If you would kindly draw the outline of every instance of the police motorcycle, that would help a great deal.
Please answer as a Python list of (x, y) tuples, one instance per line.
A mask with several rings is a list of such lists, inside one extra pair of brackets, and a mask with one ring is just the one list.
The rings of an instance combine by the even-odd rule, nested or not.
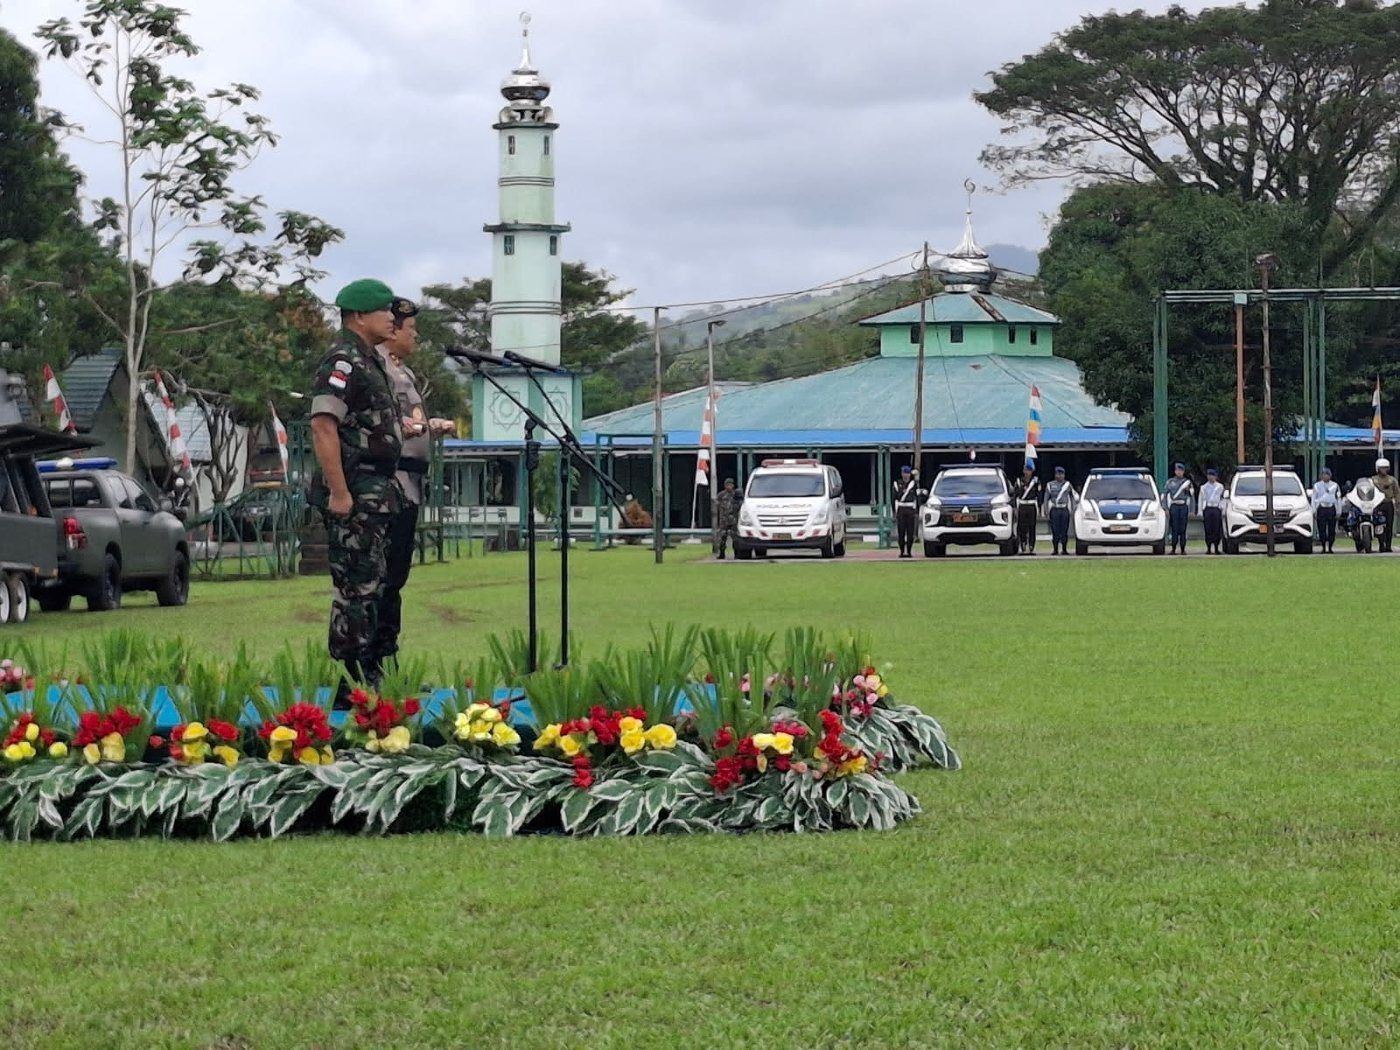
[(1385, 526), (1384, 512), (1379, 508), (1384, 498), (1369, 479), (1362, 478), (1348, 493), (1344, 501), (1346, 530), (1353, 540), (1358, 553), (1370, 553), (1377, 533)]

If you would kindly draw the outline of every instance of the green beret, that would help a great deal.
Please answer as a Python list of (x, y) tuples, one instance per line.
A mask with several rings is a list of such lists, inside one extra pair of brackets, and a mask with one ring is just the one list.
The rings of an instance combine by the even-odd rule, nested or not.
[(359, 279), (343, 287), (336, 297), (335, 304), (340, 310), (360, 313), (369, 313), (389, 309), (395, 297), (393, 292), (384, 282), (374, 279)]
[(418, 316), (419, 306), (411, 300), (401, 297), (395, 297), (392, 301), (390, 308), (396, 319), (401, 321)]

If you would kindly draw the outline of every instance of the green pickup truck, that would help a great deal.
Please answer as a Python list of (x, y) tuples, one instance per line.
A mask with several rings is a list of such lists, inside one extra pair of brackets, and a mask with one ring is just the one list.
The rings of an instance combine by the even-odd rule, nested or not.
[(31, 594), (39, 587), (55, 582), (58, 572), (59, 536), (35, 462), (36, 457), (83, 450), (92, 446), (90, 441), (22, 422), (0, 425), (0, 624), (24, 622), (29, 616)]
[(42, 585), (35, 595), (43, 611), (66, 610), (75, 594), (84, 596), (90, 611), (118, 609), (124, 591), (153, 590), (161, 606), (183, 606), (189, 597), (190, 559), (186, 528), (167, 500), (156, 501), (132, 478), (114, 469), (115, 462), (104, 458), (39, 464), (40, 476), (60, 534), (57, 579)]

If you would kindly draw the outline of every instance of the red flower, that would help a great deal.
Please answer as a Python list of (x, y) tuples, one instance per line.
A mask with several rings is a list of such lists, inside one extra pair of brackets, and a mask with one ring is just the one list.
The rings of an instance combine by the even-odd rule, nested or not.
[[(150, 748), (158, 750), (166, 745), (165, 739), (158, 735), (150, 735), (148, 742)], [(172, 749), (172, 751), (178, 749)]]
[(734, 738), (732, 730), (726, 725), (718, 730), (715, 734), (713, 740), (713, 748), (718, 749), (727, 748), (733, 744)]
[(171, 732), (171, 739), (174, 741), (182, 741), (185, 731), (186, 726), (182, 724), (174, 727)]
[(511, 709), (511, 705), (510, 701), (503, 701), (499, 706), (499, 710), (503, 720), (507, 720), (509, 717)]
[(363, 711), (357, 710), (354, 714), (354, 719), (357, 725), (362, 728), (367, 728), (370, 723), (370, 718)]
[(647, 713), (644, 707), (638, 706), (630, 709), (626, 712), (627, 716), (645, 721), (647, 717)]
[(590, 759), (585, 755), (578, 755), (572, 760), (575, 771), (573, 782), (574, 786), (585, 789), (590, 788), (594, 781)]
[(349, 698), (351, 705), (355, 707), (362, 707), (368, 705), (370, 698), (367, 692), (361, 689), (357, 688), (350, 691)]
[(711, 785), (721, 792), (742, 782), (743, 776), (743, 767), (742, 760), (736, 757), (720, 758), (716, 762), (716, 771), (710, 778)]
[(206, 723), (209, 731), (217, 737), (226, 741), (232, 741), (238, 738), (238, 729), (233, 725), (222, 720), (212, 719)]
[(778, 755), (774, 760), (774, 768), (781, 772), (785, 772), (789, 771), (791, 764), (791, 756), (787, 755)]
[(183, 761), (184, 757), (183, 748), (172, 746), (169, 753), (172, 759), (178, 762)]
[(405, 699), (403, 707), (405, 717), (411, 717), (417, 715), (421, 709), (420, 701), (416, 699)]
[(56, 741), (56, 733), (51, 728), (45, 728), (40, 731), (40, 740), (45, 748), (50, 746)]

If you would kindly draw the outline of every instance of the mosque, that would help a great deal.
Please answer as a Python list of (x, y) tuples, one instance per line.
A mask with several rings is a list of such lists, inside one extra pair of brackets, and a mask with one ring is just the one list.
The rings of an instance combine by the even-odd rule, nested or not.
[[(1092, 465), (1130, 464), (1129, 417), (1087, 395), (1077, 365), (1054, 354), (1057, 317), (997, 292), (998, 272), (975, 238), (969, 201), (962, 242), (936, 265), (944, 289), (925, 301), (921, 468), (928, 477), (942, 464), (976, 461), (1020, 469), (1031, 387), (1042, 396), (1042, 460), (1066, 464), (1076, 476)], [(809, 456), (836, 466), (843, 476), (855, 531), (878, 529), (888, 518), (887, 495), (900, 466), (912, 460), (920, 307), (917, 302), (858, 321), (878, 340), (878, 353), (858, 363), (809, 376), (752, 384), (718, 383), (716, 476), (739, 481), (764, 457)], [(556, 220), (554, 209), (555, 118), (547, 100), (551, 86), (531, 61), (526, 23), (523, 57), (501, 86), (506, 103), (497, 118), (500, 219), (484, 228), (493, 238), (492, 354), (516, 353), (559, 366), (560, 242), (571, 227)], [(681, 529), (691, 525), (695, 468), (705, 396), (703, 387), (665, 396), (661, 402), (665, 492), (656, 494), (652, 485), (654, 402), (581, 419), (580, 377), (551, 373), (543, 385), (600, 465), (649, 507), (663, 507), (665, 527)], [(487, 522), (518, 523), (522, 501), (523, 417), (517, 406), (479, 374), (473, 381), (473, 437), (446, 442), (443, 467), (451, 504)], [(606, 530), (612, 515), (591, 484), (576, 494), (571, 519), (576, 530)], [(518, 369), (494, 368), (491, 376), (541, 415), (549, 415), (538, 393)]]

